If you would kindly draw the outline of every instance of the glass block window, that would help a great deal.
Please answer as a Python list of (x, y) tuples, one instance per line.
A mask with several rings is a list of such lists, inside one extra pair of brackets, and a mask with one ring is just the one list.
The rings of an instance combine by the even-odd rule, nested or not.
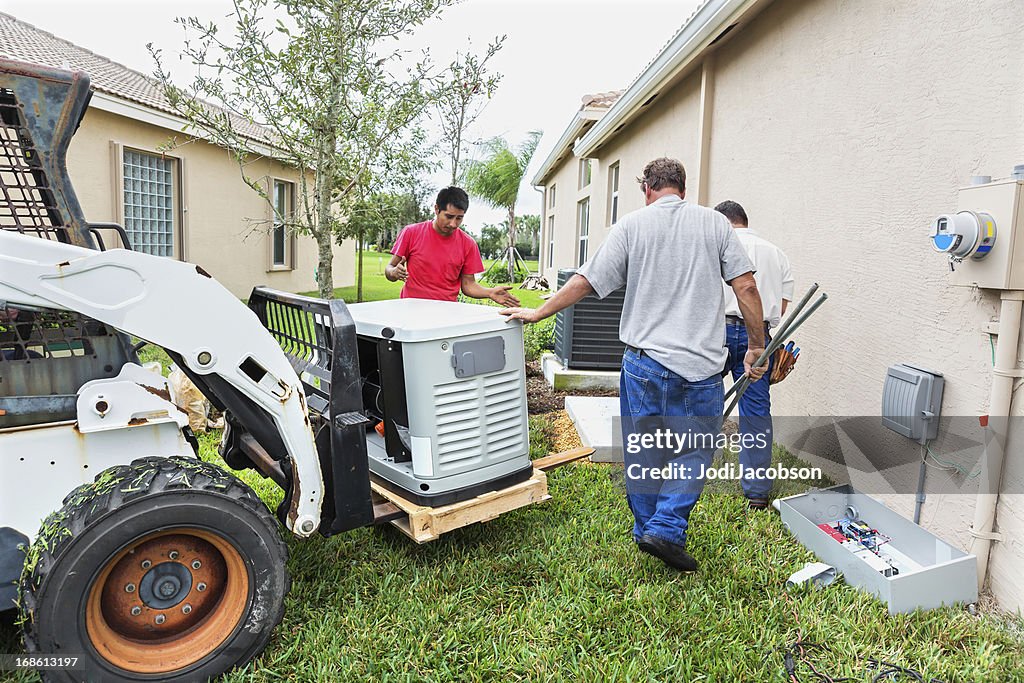
[(175, 160), (125, 148), (123, 168), (124, 188), (124, 225), (134, 250), (154, 255), (175, 257), (174, 239), (178, 215), (174, 184)]

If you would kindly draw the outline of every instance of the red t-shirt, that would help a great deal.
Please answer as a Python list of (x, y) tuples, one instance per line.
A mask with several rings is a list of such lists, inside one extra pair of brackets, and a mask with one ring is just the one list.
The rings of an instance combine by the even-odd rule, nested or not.
[(392, 250), (393, 255), (404, 256), (407, 260), (408, 278), (401, 292), (401, 298), (415, 298), (456, 301), (460, 290), (461, 275), (466, 274), (476, 274), (484, 271), (479, 249), (474, 239), (461, 229), (457, 229), (450, 237), (443, 237), (433, 228), (433, 219), (423, 222), (406, 226), (400, 233)]

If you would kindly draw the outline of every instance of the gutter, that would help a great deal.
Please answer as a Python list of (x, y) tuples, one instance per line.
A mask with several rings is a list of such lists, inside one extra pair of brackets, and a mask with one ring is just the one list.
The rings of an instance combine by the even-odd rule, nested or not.
[(651, 97), (660, 93), (667, 83), (687, 67), (698, 61), (709, 46), (715, 42), (729, 27), (743, 19), (757, 6), (763, 6), (772, 0), (707, 0), (681, 28), (676, 35), (654, 60), (637, 78), (620, 98), (585, 136), (573, 148), (575, 156), (585, 158), (594, 156), (597, 149), (612, 138), (620, 127), (636, 116)]

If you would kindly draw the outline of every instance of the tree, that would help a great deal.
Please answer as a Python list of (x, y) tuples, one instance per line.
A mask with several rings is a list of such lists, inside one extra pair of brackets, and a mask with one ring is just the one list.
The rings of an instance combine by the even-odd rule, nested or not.
[[(160, 62), (160, 53), (150, 46), (164, 90), (173, 107), (197, 130), (234, 153), (248, 185), (268, 199), (263, 180), (246, 175), (247, 165), (271, 146), (275, 158), (301, 171), (296, 212), (284, 219), (288, 230), (311, 234), (318, 244), (317, 284), (321, 298), (333, 297), (332, 247), (338, 235), (349, 235), (357, 228), (350, 223), (371, 182), (400, 178), (416, 168), (423, 136), (416, 123), (436, 94), (437, 76), (426, 57), (411, 66), (393, 42), (455, 1), (443, 0), (234, 0), (235, 37), (222, 39), (215, 24), (204, 24), (194, 17), (177, 20), (187, 32), (182, 54), (201, 70), (187, 90), (172, 85)], [(252, 123), (267, 129), (269, 139), (254, 139)], [(308, 187), (306, 171), (312, 172), (312, 189)]]
[(363, 301), (363, 253), (368, 236), (373, 236), (379, 244), (382, 235), (396, 235), (403, 226), (424, 220), (432, 214), (423, 207), (424, 190), (417, 186), (402, 193), (376, 193), (363, 198), (354, 204), (349, 215), (349, 225), (354, 226), (353, 235), (356, 239), (357, 271), (357, 302)]
[(487, 63), (502, 47), (507, 35), (502, 35), (489, 45), (484, 57), (478, 57), (470, 52), (456, 54), (455, 60), (446, 71), (444, 78), (448, 83), (443, 96), (436, 99), (435, 106), (443, 136), (442, 144), (447, 145), (451, 169), (451, 184), (455, 185), (459, 178), (459, 168), (463, 147), (463, 137), (466, 130), (476, 121), (486, 104), (482, 100), (491, 98), (501, 79), (501, 74), (488, 75)]
[(466, 166), (465, 184), (469, 192), (490, 206), (506, 210), (508, 218), (507, 248), (501, 260), (506, 261), (509, 281), (513, 281), (516, 264), (516, 226), (515, 209), (521, 182), (542, 135), (541, 131), (532, 131), (517, 149), (512, 149), (507, 141), (500, 137), (493, 138), (485, 143), (486, 153), (483, 159), (471, 161)]
[(535, 214), (525, 215), (517, 217), (517, 231), (519, 238), (516, 244), (517, 249), (522, 254), (527, 254), (530, 259), (537, 258), (539, 251), (540, 216)]
[(484, 224), (481, 228), (481, 233), (478, 240), (478, 244), (482, 257), (486, 259), (499, 257), (505, 249), (507, 236), (507, 229), (500, 225)]

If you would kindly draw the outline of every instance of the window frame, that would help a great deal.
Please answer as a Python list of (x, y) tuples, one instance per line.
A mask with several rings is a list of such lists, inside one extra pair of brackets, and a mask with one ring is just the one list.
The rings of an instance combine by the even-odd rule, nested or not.
[(614, 225), (617, 221), (619, 204), (620, 180), (620, 162), (618, 160), (609, 166), (608, 185), (608, 209), (607, 222), (608, 226)]
[[(296, 182), (284, 178), (272, 177), (270, 181), (270, 210), (272, 226), (269, 232), (268, 271), (289, 271), (295, 269), (295, 244), (294, 235), (289, 233), (285, 225), (284, 217), (293, 215), (295, 210), (296, 188)], [(282, 217), (277, 203), (279, 186), (285, 187), (285, 211)], [(278, 262), (276, 252), (277, 240), (280, 233), (282, 240), (282, 259)]]
[(593, 168), (592, 159), (586, 158), (581, 158), (578, 171), (579, 175), (579, 184), (578, 189), (582, 190), (590, 186), (592, 179), (592, 174)]
[(590, 206), (590, 197), (585, 197), (577, 202), (577, 250), (576, 248), (577, 267), (581, 267), (586, 262), (589, 248)]
[(548, 215), (548, 250), (547, 259), (548, 263), (547, 268), (553, 268), (553, 256), (555, 241), (555, 215)]

